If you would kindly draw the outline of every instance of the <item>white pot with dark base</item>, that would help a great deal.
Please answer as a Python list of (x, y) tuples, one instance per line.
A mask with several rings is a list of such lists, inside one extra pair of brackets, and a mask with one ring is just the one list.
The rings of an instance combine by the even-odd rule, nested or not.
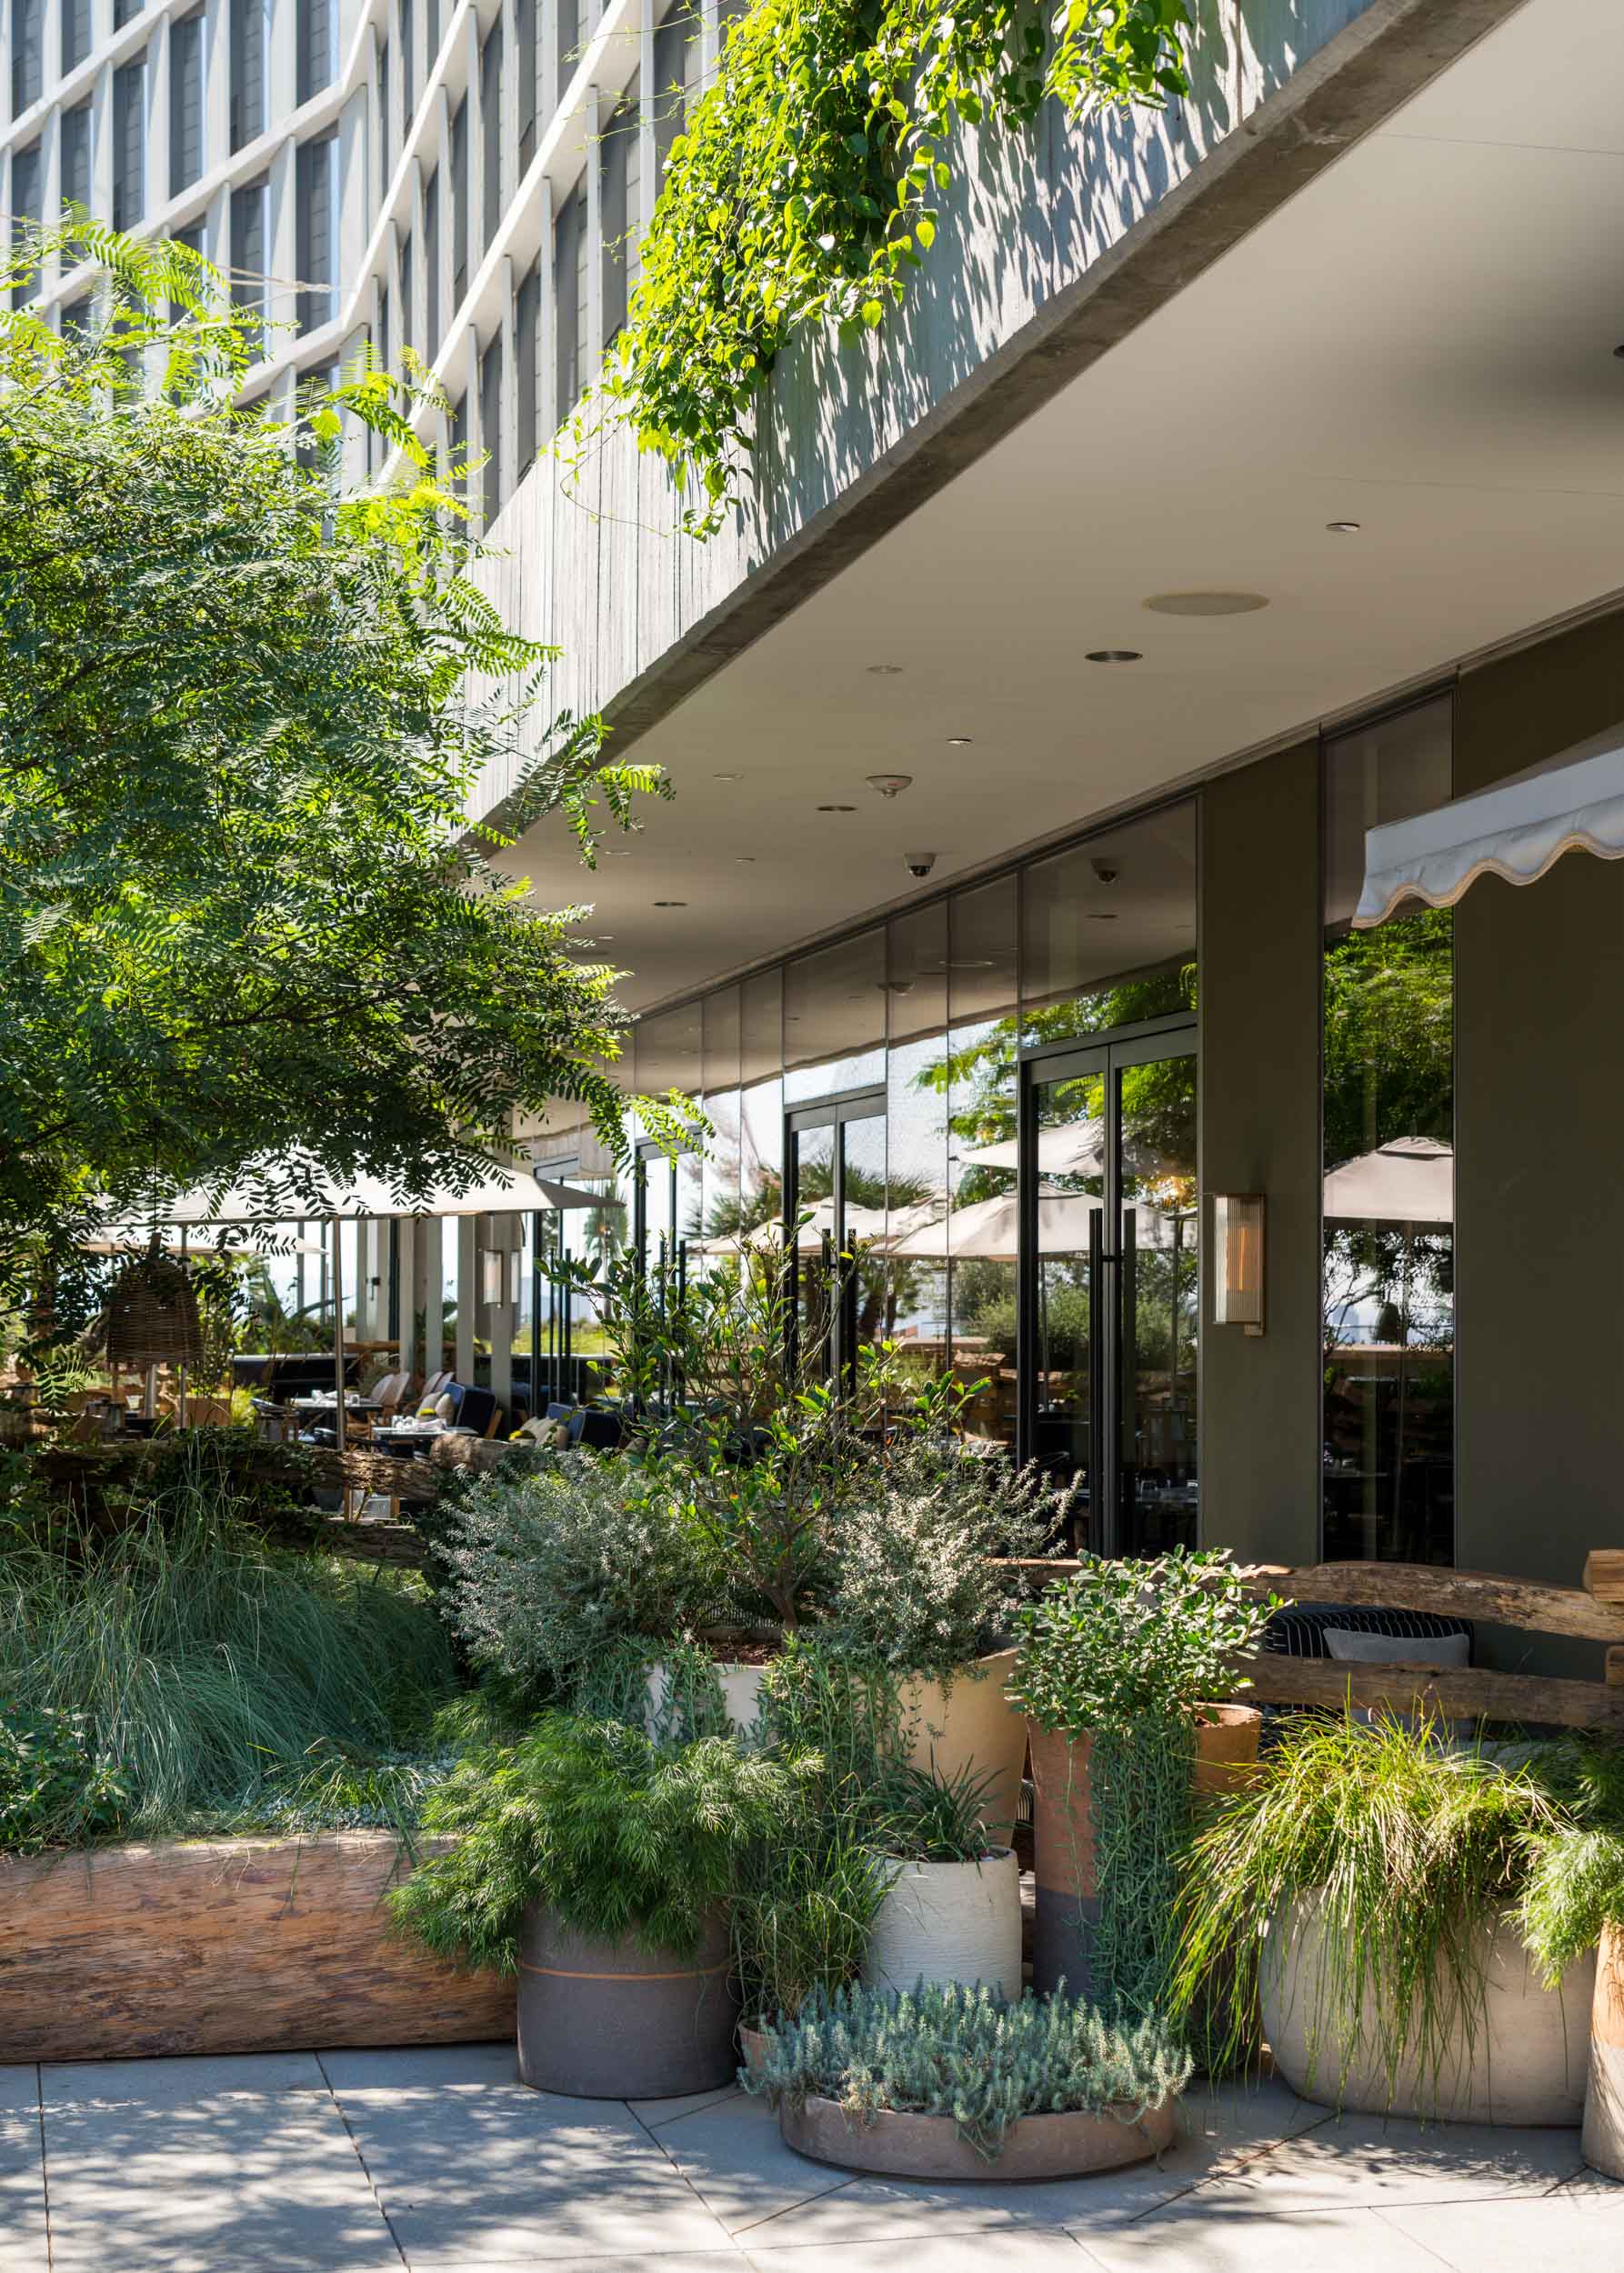
[(932, 1985), (978, 1984), (1013, 2002), (1022, 1994), (1019, 1868), (1012, 1849), (996, 1849), (974, 1862), (880, 1861), (878, 1867), (895, 1875), (877, 1917), (862, 1973), (864, 1985), (883, 1989), (911, 1990), (921, 1980)]

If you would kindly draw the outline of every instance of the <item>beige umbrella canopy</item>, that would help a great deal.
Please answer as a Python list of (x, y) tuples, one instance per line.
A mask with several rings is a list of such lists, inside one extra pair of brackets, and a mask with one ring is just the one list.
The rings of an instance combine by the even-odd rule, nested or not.
[[(1040, 1174), (1096, 1176), (1103, 1172), (1104, 1125), (1098, 1119), (1087, 1119), (1039, 1129), (1037, 1137), (1037, 1165)], [(1016, 1172), (1020, 1166), (1018, 1138), (1010, 1139), (964, 1150), (959, 1155), (960, 1163)]]
[(1454, 1217), (1454, 1158), (1452, 1147), (1435, 1139), (1405, 1136), (1333, 1169), (1324, 1179), (1323, 1215), (1328, 1221), (1345, 1222), (1365, 1220), (1404, 1224), (1452, 1223)]
[[(927, 1221), (939, 1203), (925, 1201), (889, 1210), (848, 1202), (845, 1210), (845, 1237), (853, 1246), (897, 1253), (897, 1240)], [(747, 1231), (684, 1241), (688, 1256), (723, 1257), (770, 1251), (783, 1247), (783, 1222), (776, 1217)], [(797, 1229), (796, 1247), (798, 1255), (819, 1254), (826, 1238), (834, 1237), (835, 1213), (833, 1197), (827, 1197), (807, 1206)]]

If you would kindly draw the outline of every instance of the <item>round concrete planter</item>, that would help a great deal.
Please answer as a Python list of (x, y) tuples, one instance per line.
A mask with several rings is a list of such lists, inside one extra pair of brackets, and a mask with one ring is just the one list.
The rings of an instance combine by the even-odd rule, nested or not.
[(693, 1958), (652, 1951), (629, 1938), (610, 1944), (590, 1940), (562, 1928), (546, 1911), (534, 1906), (525, 1915), (517, 2005), (518, 2066), (522, 2081), (538, 2089), (578, 2097), (628, 2098), (672, 2097), (717, 2088), (730, 2081), (736, 2068), (735, 2037), (739, 2009), (729, 1983), (729, 1947), (725, 1915), (713, 1915)]
[[(717, 1660), (714, 1669), (721, 1687), (725, 1707), (733, 1733), (749, 1741), (756, 1733), (760, 1713), (760, 1696), (765, 1667), (734, 1660)], [(668, 1670), (663, 1662), (657, 1662), (649, 1667), (647, 1684), (645, 1717), (647, 1732), (652, 1740), (657, 1737), (668, 1694)], [(679, 1722), (668, 1733), (679, 1738), (684, 1733)]]
[(1624, 1928), (1605, 1927), (1598, 1956), (1591, 2025), (1590, 2064), (1580, 2146), (1587, 2164), (1610, 2178), (1624, 2179)]
[(1546, 1990), (1515, 1932), (1504, 1926), (1483, 1931), (1483, 1992), (1473, 1999), (1474, 2027), (1456, 2029), (1435, 2060), (1417, 2052), (1401, 2062), (1390, 2086), (1386, 2065), (1378, 2053), (1376, 1999), (1368, 1993), (1351, 2041), (1331, 2022), (1325, 1934), (1311, 1902), (1289, 1904), (1270, 1925), (1261, 1968), (1262, 2026), (1278, 2071), (1300, 2097), (1343, 2109), (1394, 2116), (1529, 2127), (1578, 2125), (1583, 2113), (1596, 1971), (1594, 1957), (1574, 1963), (1558, 1990)]
[(881, 1866), (896, 1874), (877, 1918), (861, 1976), (866, 1986), (908, 1991), (921, 1979), (932, 1984), (978, 1983), (1013, 2001), (1021, 1995), (1021, 1921), (1018, 1865), (1012, 1850), (1000, 1848), (974, 1862), (887, 1862)]
[(1027, 1742), (1026, 1722), (1006, 1698), (1005, 1686), (1017, 1653), (1012, 1649), (993, 1653), (967, 1668), (947, 1687), (936, 1680), (914, 1679), (899, 1685), (906, 1758), (916, 1767), (929, 1768), (933, 1759), (937, 1772), (950, 1779), (967, 1767), (977, 1776), (989, 1774), (984, 1818), (995, 1834), (1006, 1833), (1018, 1817)]
[[(1099, 1911), (1090, 1803), (1089, 1761), (1093, 1739), (1089, 1730), (1070, 1737), (1028, 1724), (1034, 1781), (1036, 1909), (1032, 1985), (1040, 1994), (1053, 1991), (1063, 1979), (1073, 1994), (1088, 1995), (1090, 1984), (1089, 1953)], [(1197, 1754), (1192, 1788), (1198, 1796), (1215, 1796), (1252, 1772), (1256, 1765), (1262, 1715), (1255, 1707), (1211, 1703), (1197, 1707)]]
[(991, 2163), (959, 2134), (951, 2117), (881, 2111), (869, 2122), (850, 2118), (836, 2101), (810, 2096), (798, 2108), (786, 2100), (780, 2107), (780, 2133), (791, 2148), (817, 2161), (846, 2168), (907, 2178), (977, 2182), (1051, 2179), (1104, 2171), (1147, 2159), (1167, 2148), (1175, 2136), (1177, 2118), (1172, 2100), (1136, 2119), (1129, 2114), (1049, 2113), (1023, 2117), (1007, 2129), (1001, 2154)]

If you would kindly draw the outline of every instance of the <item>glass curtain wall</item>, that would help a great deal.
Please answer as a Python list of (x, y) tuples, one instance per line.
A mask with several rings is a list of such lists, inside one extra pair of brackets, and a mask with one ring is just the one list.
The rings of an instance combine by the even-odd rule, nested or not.
[(1448, 802), (1452, 788), (1452, 699), (1448, 695), (1325, 744), (1324, 1161), (1324, 1554), (1328, 1559), (1388, 1559), (1448, 1565), (1454, 1557), (1454, 1247), (1453, 920), (1450, 911), (1415, 905), (1369, 931), (1350, 928), (1365, 871), (1365, 831)]

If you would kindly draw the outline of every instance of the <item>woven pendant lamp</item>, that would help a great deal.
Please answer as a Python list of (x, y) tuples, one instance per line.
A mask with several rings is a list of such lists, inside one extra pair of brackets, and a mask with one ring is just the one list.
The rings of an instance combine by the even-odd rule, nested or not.
[(203, 1334), (195, 1289), (185, 1265), (161, 1254), (155, 1237), (146, 1255), (122, 1272), (108, 1293), (106, 1311), (107, 1357), (110, 1365), (144, 1369), (157, 1363), (195, 1368), (203, 1353)]

